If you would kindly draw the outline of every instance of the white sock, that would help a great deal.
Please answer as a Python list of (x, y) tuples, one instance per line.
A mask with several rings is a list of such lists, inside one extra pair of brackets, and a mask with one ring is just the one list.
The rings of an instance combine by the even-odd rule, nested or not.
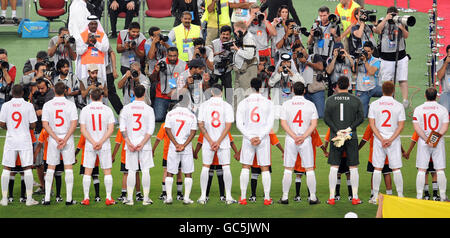
[(249, 169), (243, 168), (241, 171), (240, 177), (240, 181), (241, 197), (240, 199), (245, 199), (246, 197), (246, 192), (248, 184), (249, 178)]
[(31, 201), (33, 198), (32, 199), (33, 189), (33, 174), (31, 169), (28, 169), (24, 171), (24, 180), (26, 189), (27, 201)]
[(16, 10), (12, 10), (12, 18), (15, 17), (16, 17)]
[(270, 198), (271, 180), (271, 176), (269, 171), (264, 171), (261, 173), (262, 177), (262, 182), (264, 190), (264, 194), (265, 200), (269, 200)]
[(143, 170), (142, 171), (142, 185), (143, 189), (144, 201), (148, 200), (149, 198), (150, 186), (151, 182), (151, 178), (149, 169), (145, 169)]
[(73, 170), (71, 169), (67, 169), (65, 170), (65, 174), (66, 192), (66, 201), (68, 202), (72, 201), (73, 181), (74, 183)]
[(353, 198), (356, 199), (358, 199), (358, 193), (359, 181), (359, 177), (358, 168), (353, 168), (351, 169), (350, 170), (350, 181), (352, 189)]
[(438, 190), (438, 186), (437, 181), (436, 182), (432, 182), (432, 189), (434, 190)]
[(133, 193), (136, 182), (136, 171), (132, 170), (128, 170), (127, 181), (127, 200), (129, 201), (133, 201)]
[(185, 177), (184, 182), (185, 186), (185, 190), (184, 199), (185, 200), (189, 199), (191, 191), (193, 181), (192, 178)]
[(295, 180), (296, 184), (297, 182), (301, 183), (301, 178), (300, 177), (296, 177)]
[(8, 195), (8, 191), (10, 175), (10, 171), (5, 169), (3, 169), (1, 177), (1, 183), (2, 195), (2, 199), (7, 199)]
[(7, 11), (6, 10), (2, 10), (1, 12), (1, 16), (6, 17), (6, 13)]
[(337, 176), (338, 168), (336, 167), (330, 167), (329, 180), (330, 200), (335, 198), (335, 192), (337, 181)]
[(232, 180), (232, 176), (231, 172), (230, 167), (229, 165), (223, 165), (222, 167), (223, 173), (223, 177), (225, 190), (226, 200), (231, 200), (232, 198), (231, 194)]
[(447, 180), (445, 174), (443, 170), (439, 170), (438, 172), (437, 170), (437, 180), (439, 188), (441, 200), (442, 201), (446, 199), (446, 186)]
[(53, 179), (55, 170), (51, 169), (47, 169), (47, 170), (46, 174), (44, 178), (45, 182), (45, 201), (50, 201), (50, 197), (52, 188)]
[(379, 190), (381, 182), (381, 172), (383, 171), (378, 170), (374, 170), (373, 175), (373, 181), (372, 185), (373, 189), (373, 197), (376, 198), (378, 197)]
[(89, 199), (89, 192), (91, 181), (91, 175), (83, 175), (83, 185), (84, 199)]
[(309, 189), (310, 193), (310, 198), (312, 201), (316, 201), (317, 200), (316, 195), (316, 183), (315, 172), (313, 171), (307, 171), (306, 174), (307, 178), (306, 179), (307, 181), (307, 185)]
[(397, 192), (397, 196), (402, 197), (403, 197), (403, 183), (402, 174), (400, 170), (397, 170), (393, 172), (394, 181), (396, 188)]
[(417, 199), (421, 199), (423, 198), (423, 194), (425, 182), (425, 172), (423, 171), (418, 171), (416, 179), (416, 193), (417, 193), (416, 197)]
[(255, 173), (252, 173), (251, 175), (251, 179), (253, 179), (258, 180), (259, 174)]
[(386, 190), (386, 194), (388, 195), (392, 195), (392, 190)]
[(113, 184), (113, 180), (112, 175), (105, 175), (104, 177), (104, 181), (106, 193), (106, 197), (107, 199), (111, 199), (111, 196)]
[(206, 198), (206, 194), (207, 186), (209, 178), (209, 172), (210, 168), (206, 167), (203, 166), (201, 172), (200, 178), (201, 194), (200, 199), (204, 199), (203, 200)]
[(292, 171), (290, 170), (285, 169), (284, 171), (284, 175), (282, 181), (282, 200), (284, 200), (288, 199), (288, 196), (290, 188), (292, 181)]
[(167, 198), (167, 200), (172, 200), (172, 189), (173, 181), (173, 177), (169, 177), (167, 176), (165, 180), (165, 186)]

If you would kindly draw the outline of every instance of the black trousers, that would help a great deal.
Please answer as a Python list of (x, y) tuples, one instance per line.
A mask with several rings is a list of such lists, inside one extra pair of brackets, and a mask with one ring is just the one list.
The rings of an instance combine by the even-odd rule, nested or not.
[(137, 16), (139, 5), (134, 4), (136, 5), (135, 6), (134, 10), (128, 10), (126, 6), (128, 2), (126, 2), (123, 0), (116, 0), (119, 5), (118, 9), (114, 11), (109, 7), (108, 9), (110, 17), (111, 30), (115, 35), (117, 31), (116, 24), (117, 26), (117, 20), (119, 13), (124, 12), (126, 13), (125, 24), (124, 29), (128, 29), (129, 24), (130, 24), (135, 16)]
[(117, 114), (120, 114), (120, 112), (123, 107), (123, 105), (118, 95), (117, 96), (116, 88), (114, 82), (114, 78), (112, 73), (108, 74), (107, 75), (107, 82), (108, 94), (108, 98), (114, 109)]

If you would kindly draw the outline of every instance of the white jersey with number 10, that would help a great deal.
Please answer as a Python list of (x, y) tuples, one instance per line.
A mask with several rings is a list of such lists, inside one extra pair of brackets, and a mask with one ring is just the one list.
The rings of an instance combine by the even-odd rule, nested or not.
[(419, 123), (420, 128), (424, 131), (427, 138), (432, 131), (439, 132), (443, 124), (449, 122), (449, 114), (446, 108), (434, 101), (432, 102), (427, 102), (415, 108), (413, 116), (413, 123)]

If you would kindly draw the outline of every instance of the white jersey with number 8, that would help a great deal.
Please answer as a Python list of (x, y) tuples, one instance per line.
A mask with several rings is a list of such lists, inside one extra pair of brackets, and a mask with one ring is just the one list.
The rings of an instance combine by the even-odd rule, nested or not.
[[(234, 123), (234, 112), (232, 106), (219, 97), (213, 97), (200, 105), (198, 117), (198, 122), (203, 122), (206, 130), (213, 141), (217, 141), (225, 129), (225, 123)], [(221, 141), (220, 148), (223, 149), (230, 148), (230, 144), (229, 137), (227, 136)], [(207, 140), (204, 140), (204, 146), (210, 146)]]
[(375, 125), (378, 130), (383, 138), (388, 139), (394, 134), (398, 126), (398, 121), (406, 121), (405, 111), (403, 105), (390, 96), (382, 96), (381, 98), (371, 103), (369, 109), (368, 118), (375, 120)]
[(427, 138), (432, 131), (439, 132), (443, 124), (449, 122), (449, 114), (446, 108), (434, 101), (432, 102), (427, 102), (415, 108), (413, 115), (413, 123), (419, 123), (420, 128), (424, 131)]
[[(85, 125), (87, 131), (91, 136), (94, 141), (100, 141), (103, 136), (104, 136), (108, 129), (108, 125), (115, 122), (114, 115), (112, 111), (109, 107), (98, 101), (94, 101), (83, 108), (81, 112), (79, 121), (80, 125)], [(92, 144), (86, 139), (85, 151), (94, 151)], [(111, 149), (110, 142), (108, 139), (102, 146), (102, 151)]]
[[(154, 131), (155, 125), (155, 118), (153, 109), (149, 106), (143, 101), (136, 101), (136, 100), (131, 103), (126, 105), (122, 110), (120, 116), (120, 131), (126, 131), (129, 138), (132, 144), (136, 146), (143, 140), (146, 134), (152, 135)], [(152, 150), (150, 139), (144, 146), (142, 150)], [(126, 144), (126, 150), (128, 147)]]
[(283, 103), (280, 116), (280, 120), (285, 120), (289, 126), (297, 136), (299, 136), (305, 133), (311, 124), (311, 120), (318, 119), (318, 115), (317, 110), (315, 106), (311, 101), (307, 100), (302, 96), (294, 96), (293, 98)]
[(264, 137), (268, 136), (273, 126), (274, 120), (274, 103), (260, 94), (256, 93), (250, 95), (246, 98), (242, 100), (239, 104), (237, 108), (236, 119), (236, 124), (238, 128), (246, 139), (250, 140), (251, 138), (258, 137), (261, 139)]
[[(165, 128), (170, 128), (173, 135), (175, 139), (178, 144), (184, 144), (189, 137), (191, 130), (197, 130), (197, 120), (194, 114), (188, 109), (184, 107), (179, 106), (167, 113), (165, 124)], [(186, 146), (184, 151), (180, 152), (180, 154), (187, 154), (192, 153), (192, 142)], [(169, 150), (175, 151), (176, 149), (173, 143), (170, 143)]]

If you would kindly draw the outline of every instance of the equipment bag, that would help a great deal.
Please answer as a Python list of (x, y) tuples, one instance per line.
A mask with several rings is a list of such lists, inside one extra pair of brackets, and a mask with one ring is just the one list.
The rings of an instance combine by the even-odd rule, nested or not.
[(22, 34), (22, 38), (48, 38), (49, 32), (49, 21), (32, 21), (29, 19), (23, 19), (20, 23), (18, 29), (18, 34)]

